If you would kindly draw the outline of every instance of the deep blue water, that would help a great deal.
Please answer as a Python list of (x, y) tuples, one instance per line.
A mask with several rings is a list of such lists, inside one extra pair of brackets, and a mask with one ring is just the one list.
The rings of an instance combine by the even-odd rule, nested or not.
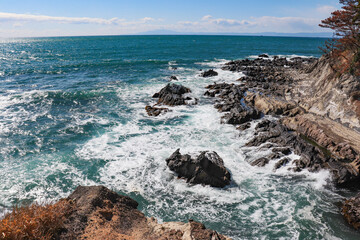
[[(271, 164), (265, 168), (252, 167), (247, 163), (255, 158), (266, 154), (265, 150), (243, 146), (252, 137), (255, 124), (249, 130), (239, 133), (234, 127), (220, 124), (220, 114), (212, 107), (212, 100), (203, 96), (205, 86), (215, 81), (235, 82), (242, 74), (223, 71), (219, 68), (226, 61), (251, 57), (264, 53), (271, 55), (319, 57), (321, 53), (318, 48), (326, 39), (314, 38), (220, 36), (109, 36), (104, 37), (73, 37), (0, 40), (0, 207), (2, 212), (15, 204), (54, 200), (67, 196), (76, 186), (102, 184), (120, 193), (128, 194), (140, 203), (140, 208), (147, 216), (155, 216), (161, 221), (186, 221), (190, 218), (203, 222), (207, 226), (237, 239), (356, 239), (360, 235), (347, 226), (339, 214), (337, 202), (352, 193), (336, 189), (326, 183), (329, 176), (328, 172), (312, 173), (292, 173), (283, 169), (273, 173)], [(182, 153), (210, 150), (217, 151), (233, 174), (234, 184), (224, 189), (188, 185), (167, 169), (165, 159), (179, 147)], [(198, 105), (173, 107), (172, 112), (156, 118), (147, 116), (143, 107), (155, 101), (150, 97), (168, 83), (171, 75), (177, 76), (180, 83), (192, 89), (192, 94), (200, 100)], [(200, 69), (216, 68), (220, 76), (207, 79), (199, 77)]]

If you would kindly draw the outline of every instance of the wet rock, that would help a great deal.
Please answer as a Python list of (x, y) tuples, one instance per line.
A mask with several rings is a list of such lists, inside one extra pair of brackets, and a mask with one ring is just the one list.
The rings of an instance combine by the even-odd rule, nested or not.
[(272, 152), (277, 153), (281, 153), (285, 155), (289, 155), (291, 153), (291, 149), (286, 147), (275, 147), (277, 148), (273, 148), (272, 151)]
[(175, 76), (170, 76), (170, 80), (177, 80), (179, 79)]
[(253, 166), (263, 167), (267, 164), (269, 163), (269, 159), (265, 157), (263, 157), (258, 159), (257, 159), (249, 164)]
[(291, 161), (290, 160), (289, 158), (284, 158), (280, 160), (275, 164), (274, 169), (275, 170), (280, 168), (284, 166)]
[(190, 96), (185, 96), (186, 93), (190, 93), (191, 91), (190, 89), (178, 84), (167, 84), (164, 88), (160, 90), (160, 92), (154, 94), (152, 98), (159, 98), (158, 103), (159, 104), (163, 104), (171, 106), (179, 105), (183, 105), (187, 104), (187, 101), (191, 101), (195, 104), (197, 103), (197, 99), (189, 97)]
[(258, 111), (252, 108), (246, 108), (239, 106), (235, 108), (231, 108), (230, 113), (225, 114), (222, 118), (223, 119), (225, 123), (234, 125), (246, 123), (250, 121), (255, 119), (259, 119), (261, 116), (261, 112)]
[(166, 159), (167, 164), (170, 169), (171, 170), (177, 173), (179, 177), (184, 178), (190, 183), (197, 184), (202, 184), (209, 185), (215, 187), (224, 187), (229, 184), (230, 184), (231, 178), (229, 171), (225, 167), (223, 161), (220, 157), (216, 152), (212, 152), (204, 151), (199, 154), (196, 158), (192, 158), (190, 155), (186, 154), (182, 155), (180, 152), (180, 149), (177, 149), (170, 157)]
[(270, 57), (266, 54), (262, 54), (257, 57), (261, 58), (268, 58)]
[(206, 78), (207, 77), (211, 77), (216, 76), (219, 74), (217, 72), (212, 69), (211, 69), (207, 71), (206, 71), (201, 74), (201, 76)]
[(243, 131), (251, 127), (251, 123), (249, 122), (247, 123), (245, 123), (240, 125), (235, 129)]
[(148, 106), (145, 107), (145, 109), (148, 115), (151, 116), (158, 116), (158, 115), (171, 111), (167, 108), (163, 108), (153, 107), (148, 105)]
[(360, 194), (359, 194), (354, 197), (346, 200), (342, 203), (341, 210), (341, 212), (344, 217), (349, 224), (356, 229), (360, 229)]

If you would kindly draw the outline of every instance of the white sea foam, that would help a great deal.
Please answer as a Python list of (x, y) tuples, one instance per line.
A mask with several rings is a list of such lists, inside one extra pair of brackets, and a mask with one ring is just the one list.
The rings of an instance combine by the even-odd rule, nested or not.
[[(291, 58), (301, 57), (302, 58), (314, 58), (314, 56), (297, 55), (296, 54), (286, 55), (270, 55), (266, 54), (270, 57), (264, 58), (266, 57), (262, 57), (262, 58), (272, 60), (274, 59), (274, 56), (276, 56), (280, 58), (286, 58), (289, 62)], [(253, 59), (259, 58), (259, 55), (250, 55), (246, 58)]]
[[(70, 181), (72, 186), (80, 185), (103, 184), (115, 190), (133, 194), (140, 194), (147, 202), (141, 209), (148, 215), (154, 216), (161, 220), (187, 221), (190, 217), (200, 221), (225, 224), (230, 229), (228, 235), (237, 237), (266, 239), (270, 235), (280, 235), (283, 239), (300, 238), (300, 222), (305, 221), (320, 234), (313, 237), (324, 236), (335, 238), (328, 225), (323, 223), (318, 208), (324, 208), (331, 212), (334, 207), (322, 201), (323, 194), (335, 194), (324, 189), (330, 174), (325, 170), (314, 174), (307, 171), (296, 173), (287, 170), (291, 163), (277, 171), (273, 171), (275, 160), (263, 168), (252, 166), (248, 163), (271, 152), (259, 147), (245, 147), (246, 143), (254, 136), (255, 126), (260, 120), (252, 122), (250, 128), (241, 132), (236, 130), (232, 125), (220, 124), (221, 114), (212, 106), (213, 99), (203, 96), (206, 86), (215, 82), (235, 83), (244, 74), (221, 70), (221, 65), (227, 61), (222, 59), (198, 64), (206, 68), (214, 68), (220, 75), (208, 78), (201, 77), (197, 68), (178, 68), (175, 72), (179, 80), (175, 82), (190, 88), (193, 96), (199, 99), (199, 105), (169, 107), (171, 111), (155, 118), (147, 116), (144, 109), (146, 105), (153, 105), (155, 101), (151, 96), (165, 85), (163, 80), (155, 78), (150, 80), (152, 84), (121, 85), (116, 91), (118, 100), (126, 110), (113, 110), (124, 120), (109, 128), (104, 132), (76, 147), (74, 159), (84, 165), (90, 165), (103, 160), (105, 165), (100, 168), (98, 181), (88, 180), (86, 174), (72, 165), (70, 161), (55, 154), (32, 160), (27, 164), (12, 162), (2, 166), (0, 170), (9, 169), (8, 173), (0, 175), (5, 179), (1, 203), (9, 206), (16, 198), (41, 200), (66, 196), (71, 189), (62, 188), (63, 183)], [(184, 179), (178, 179), (174, 173), (168, 169), (165, 161), (178, 147), (182, 153), (194, 153), (205, 150), (216, 151), (223, 159), (226, 167), (231, 171), (233, 182), (230, 186), (221, 189), (198, 185), (189, 185)], [(23, 109), (13, 113), (9, 107), (23, 102), (31, 102), (35, 94), (47, 94), (43, 92), (24, 93), (21, 97), (5, 96), (0, 97), (1, 114), (8, 115), (9, 122), (19, 122), (25, 119), (32, 119), (36, 121), (37, 117), (50, 115), (48, 105), (44, 104), (39, 116), (30, 113)], [(77, 113), (69, 124), (62, 131), (95, 122), (108, 125), (109, 120), (93, 115), (86, 116)], [(13, 129), (17, 126), (0, 126), (0, 129)], [(292, 153), (289, 157), (293, 160), (300, 157)], [(176, 66), (177, 62), (169, 62), (169, 66)], [(16, 184), (19, 175), (22, 180)], [(16, 172), (20, 175), (10, 174)]]
[[(251, 128), (239, 133), (232, 125), (220, 124), (221, 114), (213, 108), (212, 99), (203, 96), (205, 86), (214, 82), (235, 82), (243, 74), (220, 70), (221, 65), (224, 60), (202, 63), (206, 67), (217, 67), (218, 76), (207, 78), (200, 77), (198, 69), (188, 69), (182, 72), (177, 82), (192, 89), (192, 94), (199, 99), (199, 105), (170, 107), (172, 111), (155, 118), (147, 116), (144, 110), (145, 105), (155, 103), (151, 96), (165, 85), (159, 82), (150, 86), (126, 86), (118, 91), (119, 100), (128, 106), (131, 112), (122, 114), (130, 120), (117, 125), (102, 135), (91, 140), (76, 150), (77, 157), (91, 161), (104, 158), (107, 162), (100, 172), (100, 181), (106, 185), (124, 192), (141, 194), (149, 203), (143, 207), (146, 214), (157, 217), (161, 221), (166, 216), (174, 216), (174, 220), (184, 220), (194, 217), (203, 221), (222, 222), (236, 216), (237, 221), (261, 226), (269, 232), (253, 229), (253, 236), (264, 237), (271, 232), (280, 232), (289, 236), (298, 236), (299, 220), (317, 223), (320, 217), (316, 211), (317, 205), (321, 200), (316, 191), (323, 192), (330, 174), (326, 171), (311, 173), (307, 171), (296, 173), (287, 170), (291, 163), (277, 171), (273, 171), (275, 160), (263, 168), (250, 166), (249, 162), (267, 154), (272, 150), (245, 147), (245, 143), (253, 137), (255, 125), (259, 120), (253, 122)], [(173, 172), (168, 169), (165, 161), (178, 147), (182, 153), (192, 153), (207, 150), (215, 151), (222, 157), (227, 168), (231, 171), (233, 182), (231, 186), (221, 189), (197, 185), (191, 186), (181, 179), (177, 179)], [(322, 224), (321, 234), (332, 236), (328, 226)], [(298, 198), (304, 198), (304, 207), (302, 211), (298, 210)], [(300, 157), (292, 153), (289, 157), (293, 160)], [(309, 200), (309, 193), (313, 199)]]

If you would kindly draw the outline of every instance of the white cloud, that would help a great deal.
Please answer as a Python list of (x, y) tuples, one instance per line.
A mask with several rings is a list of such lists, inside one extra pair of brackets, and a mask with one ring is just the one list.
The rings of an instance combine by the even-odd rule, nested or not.
[(229, 31), (234, 32), (246, 32), (250, 33), (261, 32), (286, 32), (290, 33), (299, 32), (304, 32), (308, 31), (311, 32), (315, 31), (319, 31), (318, 24), (320, 23), (320, 19), (312, 18), (290, 17), (280, 17), (266, 16), (255, 18), (250, 18), (250, 20), (244, 19), (236, 19), (214, 18), (210, 15), (205, 15), (207, 16), (202, 17), (200, 21), (184, 21), (178, 22), (178, 28), (182, 28), (182, 31), (188, 30), (189, 31), (208, 31), (212, 32), (216, 31), (225, 32)]
[[(145, 17), (137, 20), (129, 21), (124, 19), (116, 18), (107, 19), (101, 18), (77, 17), (57, 17), (42, 15), (8, 13), (0, 12), (0, 24), (3, 31), (0, 32), (0, 37), (27, 36), (74, 35), (82, 35), (131, 34), (148, 31), (162, 29), (188, 33), (195, 32), (217, 32), (246, 33), (269, 32), (289, 33), (304, 32), (315, 32), (326, 31), (317, 27), (322, 18), (319, 13), (316, 18), (294, 17), (281, 17), (267, 16), (245, 19), (216, 18), (210, 15), (206, 15), (196, 21), (181, 21), (172, 23), (167, 20)], [(318, 11), (331, 11), (334, 9), (330, 6), (319, 6)], [(50, 28), (48, 24), (39, 25), (39, 24), (52, 22), (54, 27)]]
[(126, 20), (122, 19), (115, 18), (107, 19), (99, 18), (77, 17), (57, 17), (42, 15), (23, 14), (11, 13), (0, 12), (0, 21), (26, 21), (47, 22), (51, 21), (54, 22), (68, 23), (83, 24), (100, 24), (107, 25), (116, 24), (120, 24)]
[(226, 26), (238, 26), (250, 24), (250, 22), (243, 20), (228, 19), (220, 18), (215, 19), (210, 15), (206, 15), (200, 20), (205, 21), (211, 24), (214, 24)]
[(325, 5), (321, 6), (320, 6), (316, 8), (316, 11), (321, 14), (326, 16), (333, 12), (333, 11), (337, 10), (337, 8), (333, 6)]
[(150, 22), (157, 21), (153, 18), (149, 17), (145, 17), (141, 19), (139, 19), (143, 22)]

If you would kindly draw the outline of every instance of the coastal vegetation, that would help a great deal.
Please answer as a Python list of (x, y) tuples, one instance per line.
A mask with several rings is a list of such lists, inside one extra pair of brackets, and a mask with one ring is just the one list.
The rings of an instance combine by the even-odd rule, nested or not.
[(323, 49), (325, 53), (329, 55), (332, 61), (332, 68), (341, 74), (347, 72), (359, 76), (360, 74), (360, 0), (340, 0), (340, 3), (343, 5), (341, 10), (332, 11), (332, 15), (321, 22), (320, 27), (334, 29), (335, 38), (326, 42), (326, 46)]

